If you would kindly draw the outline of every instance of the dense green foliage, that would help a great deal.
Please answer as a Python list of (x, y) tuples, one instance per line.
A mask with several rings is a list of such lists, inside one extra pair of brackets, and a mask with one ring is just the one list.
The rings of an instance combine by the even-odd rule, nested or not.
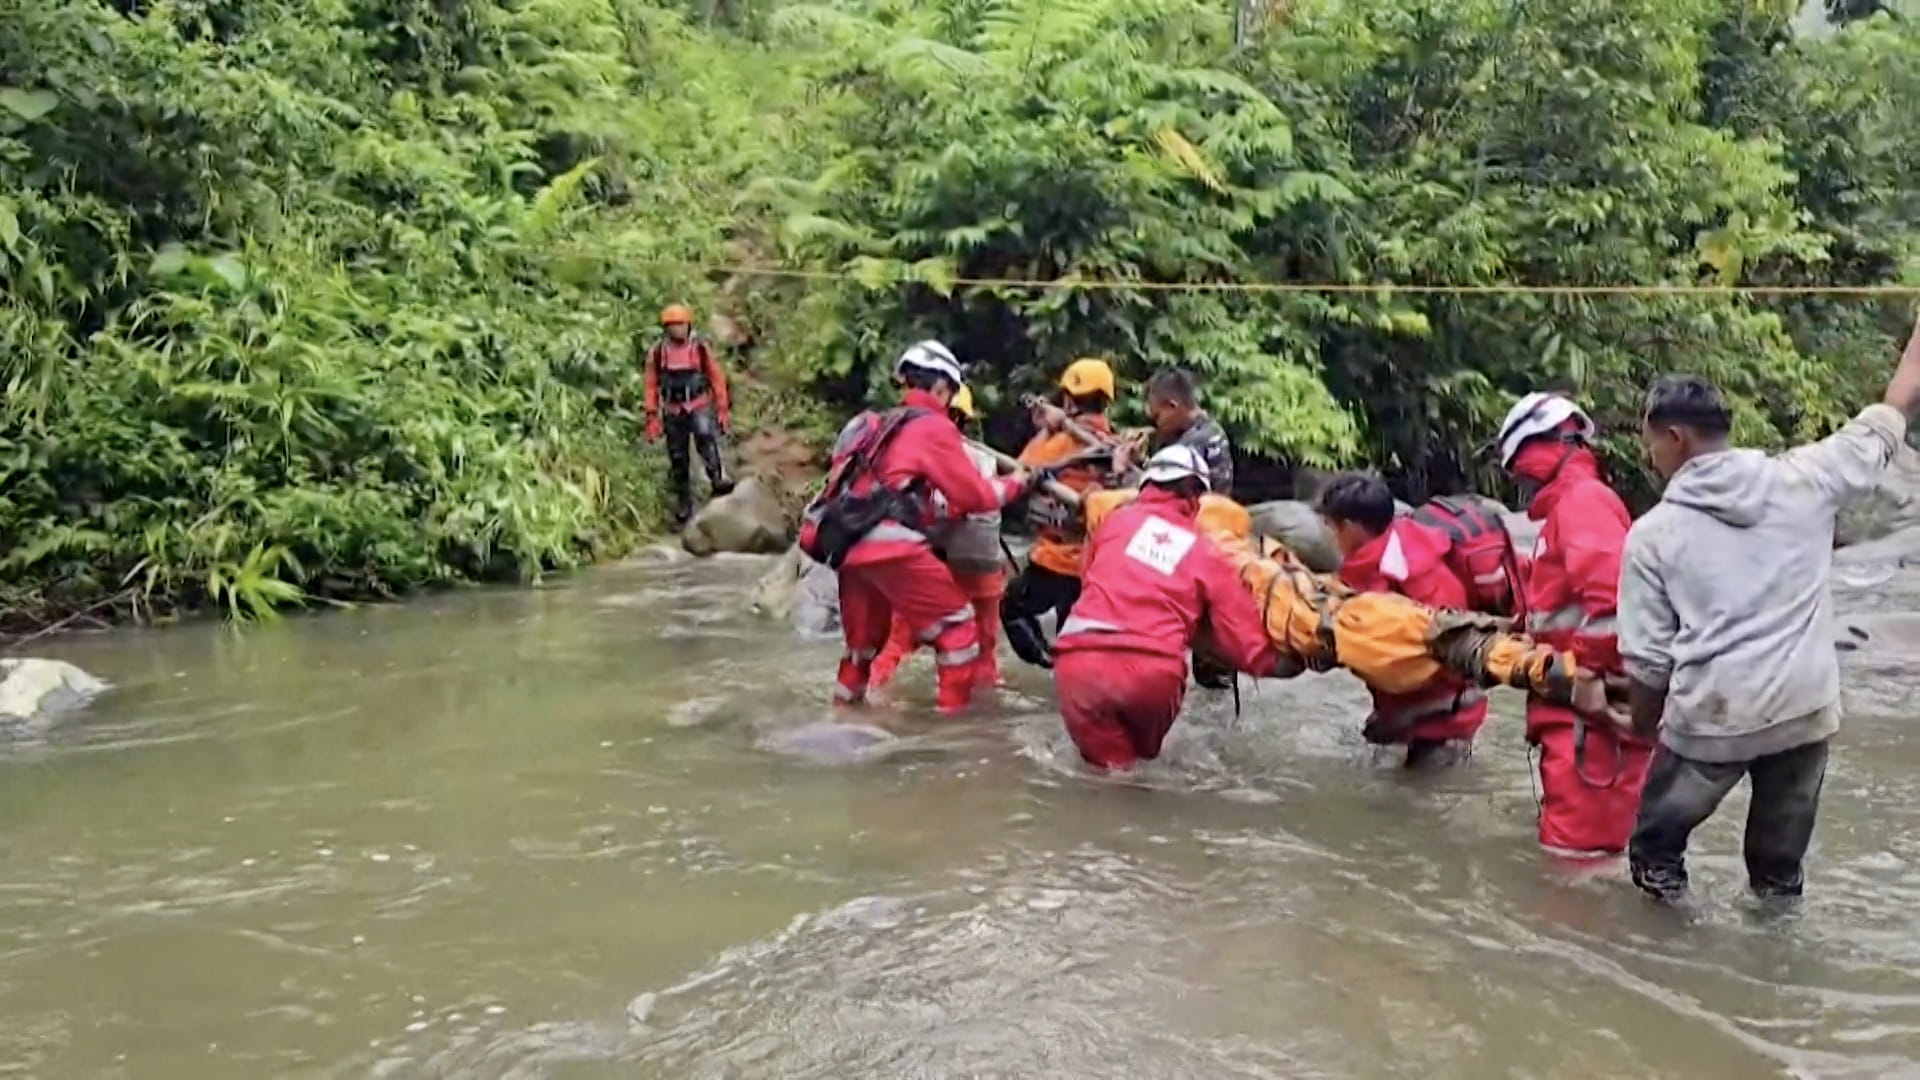
[(659, 518), (658, 464), (639, 455), (633, 342), (666, 299), (713, 300), (713, 286), (657, 264), (716, 255), (726, 191), (767, 167), (741, 146), (795, 161), (761, 125), (783, 105), (755, 100), (750, 66), (661, 10), (602, 2), (470, 3), (218, 0), (112, 6), (89, 0), (27, 0), (0, 14), (0, 355), (7, 391), (0, 441), (0, 570), (14, 622), (107, 599), (136, 610), (213, 602), (245, 615), (300, 597), (372, 595), (459, 577), (528, 575), (625, 546)]
[[(764, 7), (733, 0), (672, 8), (634, 0), (0, 0), (0, 602), (20, 621), (110, 600), (119, 610), (215, 603), (246, 615), (301, 597), (376, 595), (454, 578), (528, 575), (625, 548), (658, 519), (660, 461), (636, 448), (634, 343), (668, 299), (726, 311), (751, 331), (745, 425), (814, 423), (811, 405), (854, 406), (904, 339), (939, 334), (979, 366), (982, 395), (1006, 403), (1078, 354), (1109, 354), (1131, 382), (1170, 362), (1205, 373), (1212, 407), (1250, 452), (1313, 464), (1373, 462), (1403, 478), (1409, 495), (1478, 478), (1471, 455), (1514, 394), (1543, 384), (1575, 389), (1621, 432), (1646, 379), (1668, 368), (1705, 372), (1738, 395), (1742, 436), (1764, 445), (1829, 428), (1876, 386), (1902, 323), (1897, 303), (1839, 296), (1418, 294), (1430, 285), (1865, 284), (1906, 281), (1914, 266), (1920, 150), (1902, 136), (1920, 106), (1920, 29), (1865, 2), (1834, 9), (1854, 21), (1809, 32), (1782, 0), (1308, 1), (1238, 5), (1253, 32), (1234, 42), (1235, 5), (1207, 0), (855, 0)], [(1232, 283), (1342, 284), (1345, 291), (1181, 288)], [(1613, 439), (1615, 467), (1633, 470), (1630, 446)]]
[[(1790, 302), (1698, 293), (1651, 296), (1423, 295), (1364, 286), (1858, 284), (1901, 281), (1911, 266), (1919, 160), (1901, 130), (1920, 99), (1920, 32), (1888, 17), (1796, 39), (1791, 5), (1765, 0), (1452, 0), (1437, 4), (1305, 0), (1278, 6), (1251, 43), (1234, 50), (1228, 6), (1176, 0), (957, 1), (781, 10), (774, 28), (817, 46), (815, 76), (862, 107), (843, 111), (839, 160), (806, 184), (765, 185), (787, 214), (781, 233), (794, 253), (879, 280), (917, 279), (919, 288), (862, 290), (838, 301), (868, 358), (905, 333), (935, 327), (995, 373), (1027, 385), (1079, 352), (1116, 354), (1136, 379), (1161, 362), (1183, 361), (1206, 373), (1215, 407), (1248, 450), (1322, 464), (1366, 458), (1400, 475), (1409, 495), (1486, 477), (1471, 458), (1515, 393), (1547, 385), (1578, 391), (1616, 432), (1630, 430), (1640, 389), (1659, 371), (1691, 370), (1717, 378), (1740, 399), (1742, 436), (1762, 445), (1828, 428), (1875, 390), (1903, 325), (1900, 312), (1857, 299)], [(1210, 282), (1333, 283), (1364, 288), (1342, 292), (1172, 292), (1151, 286)], [(1117, 289), (946, 288), (952, 278), (1118, 279)], [(1629, 439), (1609, 447), (1621, 472), (1638, 473)]]

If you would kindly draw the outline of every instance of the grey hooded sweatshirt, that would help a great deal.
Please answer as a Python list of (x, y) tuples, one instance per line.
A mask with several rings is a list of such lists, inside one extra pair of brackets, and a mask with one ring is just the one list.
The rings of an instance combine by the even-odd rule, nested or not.
[(1695, 457), (1670, 478), (1660, 503), (1631, 527), (1624, 551), (1618, 605), (1618, 640), (1628, 673), (1638, 683), (1668, 690), (1660, 740), (1678, 755), (1704, 762), (1743, 762), (1827, 738), (1839, 729), (1839, 677), (1828, 583), (1836, 512), (1845, 500), (1872, 487), (1905, 437), (1905, 416), (1885, 404), (1870, 406), (1832, 436), (1774, 457), (1756, 450), (1730, 449)]

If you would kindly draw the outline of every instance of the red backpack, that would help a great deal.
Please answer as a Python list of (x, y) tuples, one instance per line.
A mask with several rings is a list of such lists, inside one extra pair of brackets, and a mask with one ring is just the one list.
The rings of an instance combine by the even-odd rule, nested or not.
[(1497, 503), (1477, 495), (1436, 497), (1413, 512), (1412, 520), (1446, 534), (1452, 544), (1444, 562), (1466, 585), (1470, 606), (1476, 611), (1515, 617), (1524, 615), (1524, 591), (1517, 557)]
[(911, 491), (894, 490), (875, 483), (856, 493), (856, 482), (870, 475), (886, 445), (911, 421), (930, 412), (917, 407), (899, 407), (882, 412), (864, 411), (847, 424), (835, 441), (824, 487), (804, 512), (796, 542), (803, 553), (814, 560), (837, 570), (853, 547), (883, 521), (890, 519), (911, 522), (918, 517), (918, 501)]

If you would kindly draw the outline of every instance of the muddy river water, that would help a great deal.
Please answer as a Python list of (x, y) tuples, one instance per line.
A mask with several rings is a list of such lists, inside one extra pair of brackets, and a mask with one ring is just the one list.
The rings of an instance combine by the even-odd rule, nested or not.
[[(1920, 1075), (1920, 680), (1905, 663), (1868, 653), (1848, 654), (1848, 719), (1829, 775), (1807, 902), (1794, 916), (1770, 918), (1746, 902), (1737, 844), (1745, 794), (1698, 836), (1692, 910), (1651, 909), (1612, 867), (1578, 875), (1544, 861), (1532, 844), (1534, 799), (1515, 701), (1503, 698), (1472, 762), (1434, 775), (1407, 775), (1358, 739), (1364, 697), (1345, 675), (1259, 686), (1242, 701), (1200, 691), (1163, 762), (1128, 784), (1090, 777), (1074, 763), (1040, 675), (1008, 661), (1016, 685), (965, 722), (935, 722), (926, 660), (908, 668), (897, 703), (871, 715), (904, 738), (825, 761), (792, 732), (823, 719), (835, 645), (801, 640), (738, 610), (763, 562), (723, 559), (690, 566), (609, 568), (534, 590), (475, 591), (290, 620), (235, 634), (211, 624), (68, 639), (38, 648), (110, 679), (118, 689), (47, 739), (0, 745), (0, 1075), (171, 1077), (364, 1076), (757, 1077), (1707, 1077)], [(1920, 586), (1880, 574), (1842, 589), (1847, 611), (1920, 606)]]

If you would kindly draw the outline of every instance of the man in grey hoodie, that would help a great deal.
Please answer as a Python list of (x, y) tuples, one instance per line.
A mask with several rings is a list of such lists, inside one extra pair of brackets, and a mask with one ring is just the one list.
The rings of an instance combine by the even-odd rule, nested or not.
[(1623, 556), (1618, 609), (1620, 646), (1630, 680), (1634, 726), (1659, 742), (1628, 851), (1635, 884), (1658, 899), (1676, 899), (1686, 890), (1685, 850), (1691, 833), (1746, 774), (1753, 788), (1743, 848), (1752, 890), (1762, 896), (1798, 896), (1803, 888), (1802, 861), (1811, 839), (1831, 736), (1838, 730), (1840, 689), (1828, 585), (1836, 511), (1847, 498), (1871, 488), (1900, 445), (1920, 398), (1920, 331), (1917, 325), (1883, 399), (1824, 440), (1775, 456), (1727, 445), (1732, 416), (1719, 390), (1691, 376), (1664, 377), (1648, 393), (1641, 434), (1655, 469), (1668, 480), (1661, 502), (1631, 527)]

